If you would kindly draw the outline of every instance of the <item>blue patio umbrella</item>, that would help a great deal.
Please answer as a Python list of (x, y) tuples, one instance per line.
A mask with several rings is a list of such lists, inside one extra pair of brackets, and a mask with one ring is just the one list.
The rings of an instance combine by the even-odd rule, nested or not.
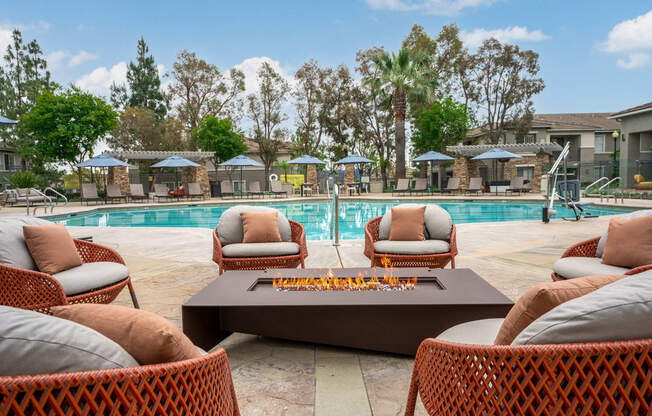
[[(494, 160), (494, 180), (497, 180), (497, 162), (505, 162), (510, 159), (521, 158), (521, 156), (512, 153), (500, 148), (493, 148), (479, 155), (472, 158), (472, 160)], [(496, 194), (498, 191), (496, 186), (496, 188)]]
[[(451, 161), (455, 159), (439, 152), (434, 151), (429, 151), (413, 159), (413, 162), (428, 162), (432, 162)], [(439, 180), (439, 187), (441, 190), (441, 174), (438, 178)]]
[[(288, 164), (305, 165), (323, 165), (326, 163), (312, 156), (307, 155), (303, 155), (287, 162)], [(304, 173), (304, 182), (307, 182), (306, 175), (306, 173)]]
[(173, 155), (165, 159), (150, 166), (156, 168), (175, 168), (176, 185), (178, 189), (178, 168), (183, 167), (195, 167), (200, 166), (199, 164), (177, 155)]
[[(75, 165), (76, 167), (81, 168), (91, 167), (104, 168), (122, 166), (128, 167), (131, 166), (129, 163), (122, 161), (104, 153), (93, 157), (86, 160)], [(106, 188), (106, 176), (105, 178), (105, 190)]]
[(243, 167), (249, 166), (258, 167), (264, 167), (264, 165), (244, 155), (239, 155), (224, 162), (219, 164), (219, 166), (228, 167), (240, 167), (240, 183), (243, 184)]
[(11, 120), (2, 116), (0, 116), (0, 125), (13, 125), (18, 123), (17, 121)]
[(333, 165), (348, 164), (356, 164), (373, 163), (373, 161), (369, 159), (363, 157), (359, 155), (350, 155), (333, 163), (335, 164)]

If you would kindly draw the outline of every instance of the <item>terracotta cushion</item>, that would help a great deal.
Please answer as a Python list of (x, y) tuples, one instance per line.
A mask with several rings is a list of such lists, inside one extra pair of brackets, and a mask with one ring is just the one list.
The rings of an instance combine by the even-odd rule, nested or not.
[(268, 212), (241, 212), (240, 215), (243, 227), (243, 243), (259, 243), (280, 242), (282, 241), (278, 224), (278, 211), (270, 211)]
[(200, 357), (201, 353), (185, 335), (176, 326), (166, 319), (151, 312), (115, 305), (89, 304), (77, 304), (53, 307), (51, 312), (54, 316), (72, 321), (93, 329), (110, 339), (119, 345), (138, 361), (142, 365), (172, 362)]
[(391, 212), (392, 218), (391, 222), (389, 240), (394, 241), (420, 241), (425, 240), (424, 229), (424, 216), (426, 208), (425, 206), (417, 206), (415, 207), (392, 207)]
[(623, 278), (623, 275), (592, 275), (563, 281), (543, 283), (533, 287), (521, 295), (506, 317), (499, 330), (494, 341), (495, 345), (508, 345), (529, 325), (544, 314), (563, 303), (592, 292), (597, 289)]
[(603, 255), (602, 262), (610, 265), (633, 268), (645, 265), (652, 264), (652, 216), (644, 216), (639, 218), (624, 220), (619, 218), (615, 218), (610, 221), (608, 234)]
[(40, 271), (49, 274), (54, 274), (75, 267), (80, 266), (83, 262), (77, 250), (74, 242), (71, 236), (62, 224), (53, 224), (55, 225), (31, 226), (27, 225), (23, 226), (23, 233), (26, 244), (33, 259)]

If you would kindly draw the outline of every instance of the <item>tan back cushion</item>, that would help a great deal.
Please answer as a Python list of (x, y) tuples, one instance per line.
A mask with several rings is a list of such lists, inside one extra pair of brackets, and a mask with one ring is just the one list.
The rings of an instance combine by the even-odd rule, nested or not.
[(52, 309), (52, 314), (57, 317), (75, 322), (93, 329), (118, 344), (142, 365), (164, 363), (178, 361), (200, 357), (201, 353), (180, 329), (165, 318), (144, 310), (115, 305), (87, 304), (57, 306)]
[(541, 316), (561, 304), (570, 300), (587, 294), (599, 288), (623, 278), (625, 276), (609, 275), (595, 275), (555, 282), (551, 282), (540, 284), (526, 291), (518, 300), (507, 315), (500, 328), (494, 342), (497, 345), (510, 345), (519, 333)]
[(652, 264), (652, 216), (644, 216), (638, 218), (626, 220), (618, 218), (615, 218), (610, 221), (607, 239), (606, 240), (604, 253), (602, 259), (602, 263), (610, 265), (632, 268), (645, 265)]
[(418, 241), (425, 240), (424, 231), (424, 216), (426, 208), (425, 206), (418, 206), (414, 207), (392, 207), (391, 210), (392, 216), (389, 240), (394, 241)]
[(272, 211), (266, 212), (241, 212), (240, 214), (243, 226), (243, 243), (259, 243), (280, 242), (282, 241), (278, 224), (278, 211)]
[(33, 259), (40, 271), (49, 274), (54, 274), (81, 265), (82, 261), (71, 236), (62, 224), (56, 224), (52, 225), (36, 226), (23, 225), (23, 231), (25, 242)]

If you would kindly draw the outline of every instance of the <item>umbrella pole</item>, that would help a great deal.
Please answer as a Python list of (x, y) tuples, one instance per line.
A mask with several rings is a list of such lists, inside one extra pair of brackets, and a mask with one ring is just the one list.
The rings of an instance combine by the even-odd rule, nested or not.
[(240, 196), (244, 195), (243, 194), (243, 168), (241, 165), (240, 172)]

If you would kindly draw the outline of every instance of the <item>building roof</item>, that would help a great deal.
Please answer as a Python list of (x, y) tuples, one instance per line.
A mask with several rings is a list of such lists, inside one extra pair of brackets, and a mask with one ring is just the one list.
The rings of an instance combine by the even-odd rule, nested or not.
[(199, 160), (212, 159), (214, 155), (214, 152), (195, 151), (107, 151), (105, 153), (116, 158), (124, 160), (162, 160), (174, 155), (177, 155), (190, 160)]
[[(561, 130), (577, 130), (600, 131), (612, 131), (620, 128), (620, 123), (616, 120), (609, 117), (611, 113), (555, 113), (551, 114), (535, 114), (532, 121), (532, 128), (537, 129), (548, 129), (552, 131)], [(477, 137), (487, 133), (486, 125), (471, 130), (467, 133), (467, 137)]]
[(652, 111), (652, 102), (648, 102), (648, 103), (633, 107), (624, 110), (611, 114), (609, 118), (618, 118), (644, 112)]
[[(259, 146), (257, 142), (252, 139), (246, 138), (244, 140), (246, 145), (248, 149), (246, 153), (252, 154), (258, 154), (259, 148)], [(290, 151), (291, 146), (289, 142), (282, 142), (280, 146), (279, 147), (279, 152), (282, 153), (289, 153)]]
[[(551, 154), (553, 152), (563, 150), (561, 146), (557, 143), (529, 143), (525, 144), (502, 144), (498, 146), (502, 149), (517, 154), (535, 154), (541, 151)], [(467, 145), (447, 146), (446, 151), (459, 156), (471, 157), (479, 155), (496, 147), (498, 145), (489, 144), (485, 145)]]

